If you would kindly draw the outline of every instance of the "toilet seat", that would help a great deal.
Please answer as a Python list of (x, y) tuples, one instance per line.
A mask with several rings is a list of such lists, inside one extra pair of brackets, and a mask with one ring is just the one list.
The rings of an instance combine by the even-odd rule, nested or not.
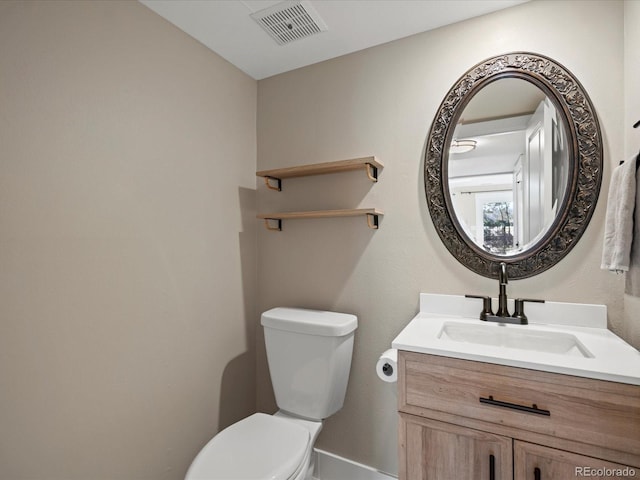
[(194, 460), (187, 473), (185, 480), (287, 480), (295, 477), (300, 471), (310, 445), (309, 431), (300, 425), (280, 417), (256, 413), (228, 427), (211, 439)]

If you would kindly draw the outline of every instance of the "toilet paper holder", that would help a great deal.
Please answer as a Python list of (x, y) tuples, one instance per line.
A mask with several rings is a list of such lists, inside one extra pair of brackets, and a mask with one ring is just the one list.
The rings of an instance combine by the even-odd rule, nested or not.
[(376, 372), (378, 377), (383, 381), (389, 383), (393, 383), (397, 382), (397, 349), (390, 349), (381, 354), (376, 364)]

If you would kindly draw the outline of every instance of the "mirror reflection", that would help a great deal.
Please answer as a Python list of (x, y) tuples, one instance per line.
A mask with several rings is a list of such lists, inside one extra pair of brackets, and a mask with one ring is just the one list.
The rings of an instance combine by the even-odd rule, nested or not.
[(479, 90), (468, 103), (459, 118), (454, 132), (447, 162), (447, 177), (449, 194), (458, 223), (472, 242), (488, 253), (501, 256), (515, 255), (526, 250), (542, 239), (562, 210), (569, 181), (570, 148), (567, 142), (568, 134), (562, 115), (543, 91), (531, 82), (518, 78), (501, 78)]

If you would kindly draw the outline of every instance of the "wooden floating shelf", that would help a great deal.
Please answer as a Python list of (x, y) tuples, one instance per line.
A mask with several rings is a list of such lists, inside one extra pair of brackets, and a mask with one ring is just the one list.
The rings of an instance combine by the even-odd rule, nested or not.
[[(264, 177), (266, 186), (270, 189), (280, 191), (282, 179), (335, 173), (357, 170), (365, 170), (368, 177), (372, 182), (377, 182), (379, 173), (385, 166), (373, 156), (330, 162), (321, 163), (285, 168), (259, 171), (255, 174), (260, 177)], [(274, 186), (271, 181), (276, 181)]]
[[(282, 230), (282, 220), (293, 219), (333, 218), (338, 217), (345, 217), (366, 216), (368, 228), (378, 229), (379, 221), (379, 217), (384, 213), (374, 208), (366, 209), (353, 209), (331, 210), (316, 211), (294, 212), (271, 213), (265, 214), (258, 214), (257, 218), (265, 220), (265, 227), (269, 230), (273, 230), (278, 231)], [(277, 222), (277, 226), (272, 226), (271, 222)]]

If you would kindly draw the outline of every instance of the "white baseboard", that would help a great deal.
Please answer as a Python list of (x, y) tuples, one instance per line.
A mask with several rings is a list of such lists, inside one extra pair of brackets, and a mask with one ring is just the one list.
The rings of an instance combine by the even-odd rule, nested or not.
[(381, 472), (373, 468), (347, 459), (319, 449), (314, 449), (313, 453), (315, 462), (313, 477), (316, 480), (395, 480), (397, 477)]

